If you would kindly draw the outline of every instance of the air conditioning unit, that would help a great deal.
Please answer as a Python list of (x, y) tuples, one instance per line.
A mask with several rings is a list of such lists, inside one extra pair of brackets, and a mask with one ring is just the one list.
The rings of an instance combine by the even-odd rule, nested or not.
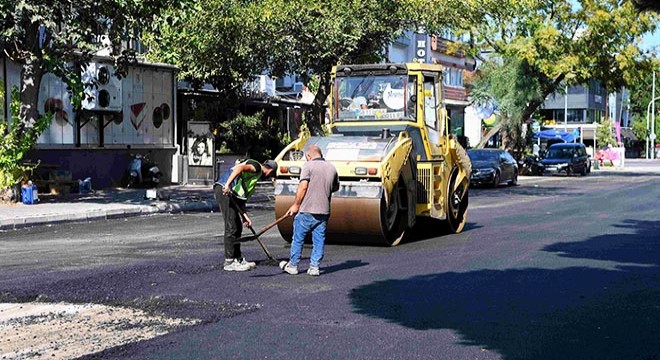
[(82, 77), (82, 81), (85, 86), (84, 94), (85, 96), (82, 102), (82, 108), (86, 110), (97, 111), (122, 112), (122, 83), (120, 79), (115, 76), (114, 66), (102, 63), (90, 63), (83, 72)]

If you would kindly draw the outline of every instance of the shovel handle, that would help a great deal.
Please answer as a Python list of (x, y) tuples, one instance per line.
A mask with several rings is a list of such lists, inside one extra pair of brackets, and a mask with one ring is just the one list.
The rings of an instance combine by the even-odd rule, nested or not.
[[(261, 241), (252, 226), (248, 226), (252, 233), (254, 234), (255, 238), (266, 255), (270, 260), (275, 260), (275, 259), (270, 253), (263, 242)], [(230, 193), (229, 198), (230, 200), (237, 209), (243, 220), (245, 219), (245, 213), (242, 209), (236, 202)]]
[(257, 233), (253, 236), (258, 237), (260, 236), (273, 227), (278, 224), (282, 221), (288, 217), (288, 215), (286, 214), (277, 219), (273, 222), (269, 224), (263, 228)]

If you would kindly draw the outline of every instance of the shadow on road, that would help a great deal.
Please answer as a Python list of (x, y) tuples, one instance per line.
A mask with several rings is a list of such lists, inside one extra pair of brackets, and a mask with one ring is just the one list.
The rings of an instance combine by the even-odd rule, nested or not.
[(327, 267), (322, 267), (322, 274), (324, 275), (339, 271), (351, 269), (361, 267), (369, 265), (369, 263), (361, 260), (349, 260), (342, 263), (334, 265)]
[(461, 344), (478, 346), (498, 352), (504, 359), (656, 359), (660, 357), (660, 257), (660, 221), (630, 221), (619, 226), (634, 231), (630, 233), (602, 235), (579, 242), (553, 244), (542, 250), (563, 257), (602, 260), (591, 267), (571, 267), (559, 269), (534, 268), (502, 270), (482, 270), (463, 273), (446, 273), (417, 276), (402, 280), (388, 280), (376, 282), (354, 289), (350, 295), (355, 312), (372, 317), (385, 319), (409, 328), (420, 330), (435, 329), (453, 329), (459, 335)]

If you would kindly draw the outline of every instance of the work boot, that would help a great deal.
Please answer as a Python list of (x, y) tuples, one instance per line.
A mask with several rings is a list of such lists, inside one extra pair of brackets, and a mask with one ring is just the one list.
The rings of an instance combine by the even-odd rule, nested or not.
[(293, 265), (286, 261), (282, 261), (281, 263), (280, 261), (279, 267), (285, 272), (289, 274), (294, 275), (298, 274), (298, 270), (297, 266)]
[(246, 265), (248, 266), (250, 270), (255, 269), (256, 267), (256, 262), (252, 262), (248, 261), (244, 258), (242, 258), (241, 263), (241, 264)]
[(223, 268), (226, 271), (249, 271), (250, 269), (249, 265), (248, 264), (244, 264), (236, 259), (226, 259)]
[(319, 267), (315, 267), (311, 266), (310, 267), (307, 271), (307, 274), (311, 276), (318, 276), (320, 275), (320, 271)]

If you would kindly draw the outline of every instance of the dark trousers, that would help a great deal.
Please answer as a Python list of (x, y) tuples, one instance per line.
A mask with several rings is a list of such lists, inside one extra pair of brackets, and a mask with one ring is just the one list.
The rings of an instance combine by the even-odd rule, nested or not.
[[(225, 259), (242, 259), (242, 255), (239, 240), (241, 236), (243, 227), (242, 220), (236, 205), (232, 203), (229, 197), (223, 194), (223, 187), (220, 185), (214, 185), (214, 195), (223, 217), (225, 226), (224, 233), (224, 241)], [(243, 200), (238, 199), (234, 199), (237, 204)]]

